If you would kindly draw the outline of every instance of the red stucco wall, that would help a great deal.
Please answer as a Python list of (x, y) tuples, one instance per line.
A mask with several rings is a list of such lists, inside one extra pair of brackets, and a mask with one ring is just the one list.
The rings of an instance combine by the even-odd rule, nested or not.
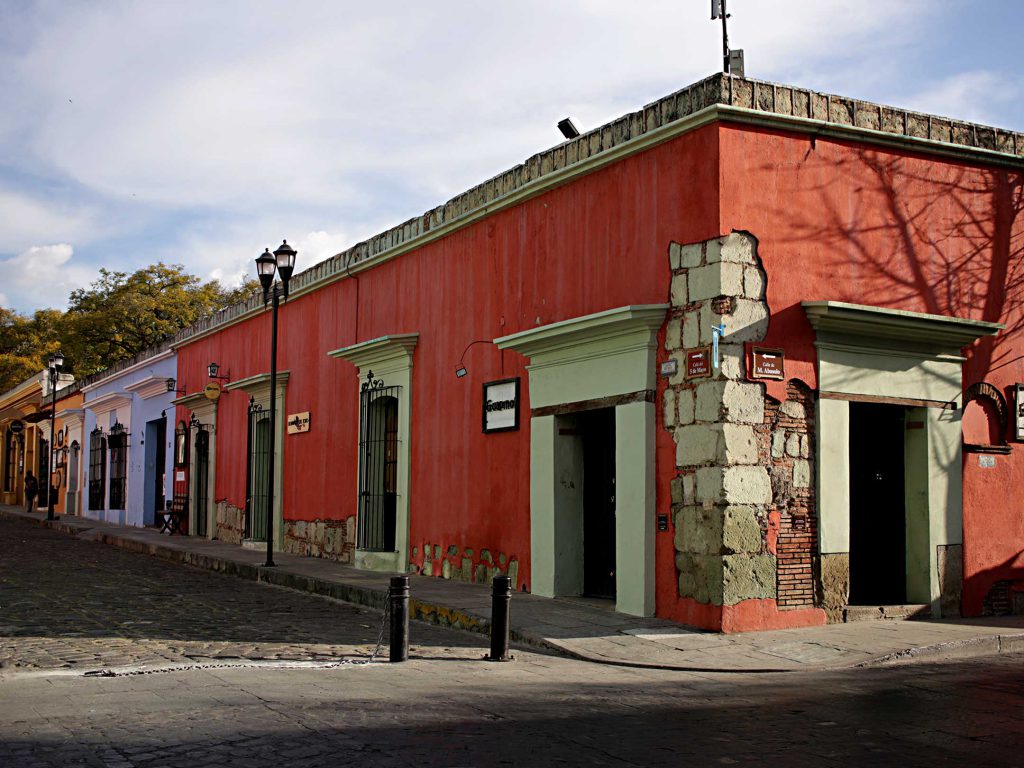
[[(800, 306), (801, 300), (830, 299), (1005, 322), (1011, 327), (995, 341), (968, 350), (965, 384), (984, 379), (1003, 389), (1024, 377), (1020, 356), (1020, 176), (924, 157), (733, 126), (715, 125), (691, 133), (562, 186), (386, 263), (287, 303), (281, 310), (280, 370), (291, 370), (285, 413), (312, 412), (311, 432), (285, 437), (283, 501), (286, 519), (346, 518), (355, 514), (358, 381), (353, 365), (327, 357), (327, 351), (388, 334), (419, 332), (413, 371), (410, 487), (411, 547), (433, 544), (501, 553), (520, 562), (518, 587), (529, 587), (529, 389), (525, 387), (520, 431), (486, 436), (480, 432), (482, 382), (514, 375), (527, 380), (523, 357), (486, 345), (474, 345), (465, 357), (470, 376), (456, 380), (453, 369), (467, 344), (622, 305), (665, 302), (669, 292), (668, 242), (693, 243), (737, 229), (755, 234), (768, 277), (768, 301), (773, 315), (766, 342), (786, 349), (788, 375), (816, 388), (814, 337)], [(1019, 572), (1023, 525), (1010, 500), (1024, 470), (1015, 452), (985, 471), (968, 455), (964, 471), (965, 611), (975, 614), (991, 583)], [(821, 623), (821, 611), (777, 611), (773, 601), (753, 601), (723, 609), (679, 599), (672, 530), (656, 534), (657, 614), (724, 631)], [(179, 379), (192, 393), (206, 384), (205, 365), (215, 359), (236, 380), (268, 371), (269, 313), (179, 348)], [(216, 497), (243, 508), (245, 487), (245, 395), (230, 392), (220, 401)], [(657, 429), (657, 513), (669, 514), (675, 447), (669, 431)], [(784, 400), (784, 383), (769, 384), (769, 394)]]
[[(285, 519), (344, 518), (355, 514), (358, 381), (352, 364), (327, 357), (328, 351), (389, 334), (419, 332), (413, 370), (410, 497), (411, 547), (435, 544), (484, 549), (519, 561), (519, 587), (529, 586), (529, 401), (524, 357), (477, 344), (465, 355), (469, 376), (457, 380), (453, 370), (467, 344), (614, 307), (667, 301), (669, 281), (668, 244), (703, 240), (718, 233), (717, 128), (707, 127), (559, 187), (389, 262), (289, 302), (280, 311), (279, 370), (289, 370), (286, 412), (311, 411), (311, 431), (285, 437), (283, 502)], [(269, 313), (179, 348), (179, 379), (192, 393), (206, 384), (205, 366), (214, 359), (236, 380), (269, 371)], [(219, 403), (216, 497), (243, 508), (245, 487), (246, 396), (228, 392)], [(517, 433), (481, 434), (482, 382), (512, 376), (524, 378), (523, 426)], [(666, 433), (658, 436), (660, 475), (673, 470), (674, 448)], [(672, 554), (659, 550), (659, 566), (672, 569)], [(658, 536), (671, 549), (671, 531)], [(668, 512), (666, 494), (659, 511)]]
[[(1005, 323), (1008, 329), (965, 350), (964, 387), (985, 379), (1000, 389), (1012, 404), (1012, 383), (1024, 380), (1024, 345), (1020, 332), (1024, 319), (1024, 204), (1021, 173), (833, 141), (726, 126), (721, 131), (722, 231), (747, 230), (759, 238), (759, 252), (767, 272), (771, 321), (766, 344), (785, 348), (787, 374), (816, 387), (814, 336), (799, 303), (805, 300), (836, 300)], [(1024, 524), (1015, 498), (1024, 481), (1024, 458), (1019, 445), (1011, 455), (997, 457), (995, 469), (979, 468), (977, 454), (964, 454), (964, 612), (977, 616), (984, 596), (999, 579), (1024, 578)], [(781, 385), (768, 386), (773, 396), (784, 396)]]

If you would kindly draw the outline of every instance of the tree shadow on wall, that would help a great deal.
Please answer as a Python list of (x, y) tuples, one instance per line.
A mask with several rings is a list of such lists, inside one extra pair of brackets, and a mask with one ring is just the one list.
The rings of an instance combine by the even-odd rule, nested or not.
[[(998, 370), (1019, 362), (1024, 356), (1024, 343), (1017, 338), (1024, 327), (1024, 172), (991, 166), (981, 167), (862, 148), (816, 148), (812, 142), (797, 177), (790, 180), (796, 194), (814, 201), (808, 208), (779, 208), (776, 212), (798, 244), (805, 244), (809, 254), (819, 254), (828, 281), (822, 295), (807, 298), (839, 300), (1005, 324), (1005, 329), (965, 348), (964, 378), (967, 383), (979, 382)], [(980, 608), (981, 597), (1004, 580), (1022, 579), (1017, 556), (964, 579), (964, 607), (972, 612)], [(959, 470), (957, 451), (935, 458), (946, 468)]]
[(938, 164), (867, 149), (854, 149), (839, 159), (820, 159), (812, 148), (800, 173), (828, 180), (812, 186), (821, 204), (807, 212), (781, 209), (776, 214), (788, 222), (796, 239), (826, 250), (825, 261), (832, 275), (852, 274), (858, 288), (835, 281), (844, 301), (916, 310), (933, 314), (1006, 323), (1006, 330), (968, 347), (966, 368), (976, 380), (1020, 358), (1011, 340), (1024, 326), (1024, 173), (1004, 169), (968, 167), (950, 162)]

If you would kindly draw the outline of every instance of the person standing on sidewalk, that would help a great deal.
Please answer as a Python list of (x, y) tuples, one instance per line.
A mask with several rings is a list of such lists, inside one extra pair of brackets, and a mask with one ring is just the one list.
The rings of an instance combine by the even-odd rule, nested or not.
[(38, 492), (38, 481), (33, 475), (31, 471), (27, 471), (25, 477), (24, 485), (26, 498), (26, 510), (30, 512), (33, 510), (35, 498)]

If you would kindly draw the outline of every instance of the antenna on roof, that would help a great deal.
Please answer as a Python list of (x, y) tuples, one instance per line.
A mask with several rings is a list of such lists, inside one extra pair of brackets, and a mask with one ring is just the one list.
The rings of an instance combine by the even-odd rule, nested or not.
[(727, 0), (711, 0), (711, 20), (721, 19), (722, 25), (723, 47), (723, 73), (728, 74), (734, 74), (740, 77), (744, 77), (744, 57), (742, 49), (731, 51), (729, 47), (727, 27), (727, 19), (732, 16), (727, 11)]

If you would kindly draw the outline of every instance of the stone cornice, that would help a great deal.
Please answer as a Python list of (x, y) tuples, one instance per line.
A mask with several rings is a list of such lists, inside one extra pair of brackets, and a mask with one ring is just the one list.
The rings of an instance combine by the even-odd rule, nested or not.
[(832, 301), (804, 301), (802, 305), (809, 321), (821, 342), (828, 343), (837, 339), (854, 337), (863, 339), (873, 346), (883, 346), (887, 342), (927, 347), (955, 354), (964, 347), (981, 338), (994, 335), (1005, 328), (1005, 324)]
[[(241, 379), (227, 384), (224, 388), (225, 392), (236, 391), (241, 391), (251, 395), (262, 393), (265, 390), (269, 391), (270, 383), (270, 373), (263, 373)], [(290, 377), (290, 371), (286, 370), (277, 372), (276, 377), (276, 382), (279, 387), (283, 388), (287, 383)]]
[(361, 369), (368, 366), (377, 366), (391, 362), (398, 362), (411, 366), (412, 355), (418, 341), (418, 333), (389, 335), (359, 343), (328, 352), (328, 356), (346, 360)]
[[(649, 336), (656, 334), (665, 320), (669, 305), (665, 304), (650, 305), (630, 305), (547, 325), (498, 338), (493, 341), (501, 349), (510, 349), (530, 358), (567, 349), (581, 349), (581, 345), (588, 342), (602, 343), (642, 331)], [(647, 339), (641, 339), (638, 343), (648, 344)]]

